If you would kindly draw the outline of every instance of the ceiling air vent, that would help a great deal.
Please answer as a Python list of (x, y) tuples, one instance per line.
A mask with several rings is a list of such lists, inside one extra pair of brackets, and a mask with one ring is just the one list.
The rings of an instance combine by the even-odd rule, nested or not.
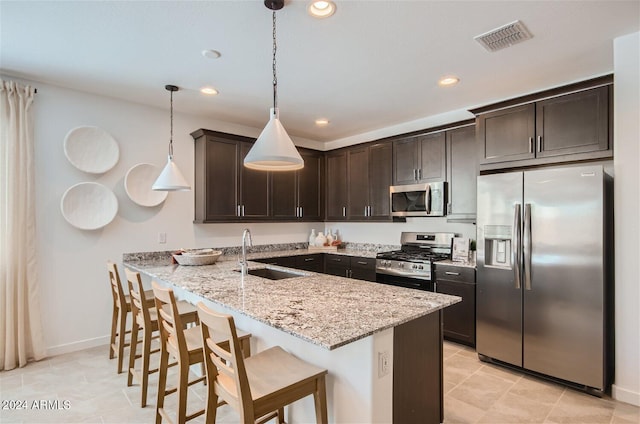
[(532, 38), (532, 36), (521, 21), (518, 20), (480, 35), (473, 38), (481, 44), (484, 48), (490, 52), (494, 52)]

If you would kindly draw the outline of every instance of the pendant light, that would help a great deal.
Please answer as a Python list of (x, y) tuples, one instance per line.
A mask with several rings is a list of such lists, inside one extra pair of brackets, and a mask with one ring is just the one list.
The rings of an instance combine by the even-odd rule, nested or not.
[(264, 0), (265, 6), (272, 11), (273, 59), (272, 63), (273, 75), (273, 106), (270, 110), (269, 121), (244, 159), (244, 166), (251, 169), (269, 171), (291, 171), (300, 169), (304, 167), (304, 162), (293, 142), (280, 122), (277, 102), (276, 52), (277, 48), (276, 37), (276, 11), (284, 7), (284, 0)]
[(170, 116), (171, 122), (168, 161), (166, 165), (154, 183), (151, 189), (158, 191), (186, 191), (191, 190), (191, 188), (180, 171), (177, 166), (173, 161), (173, 92), (178, 91), (178, 87), (174, 85), (166, 85), (165, 89), (170, 92)]

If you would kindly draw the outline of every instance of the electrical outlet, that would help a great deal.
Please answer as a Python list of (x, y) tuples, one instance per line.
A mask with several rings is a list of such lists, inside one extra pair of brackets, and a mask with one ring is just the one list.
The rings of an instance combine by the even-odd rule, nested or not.
[(166, 242), (166, 233), (164, 232), (159, 232), (158, 235), (158, 243), (161, 244), (165, 244)]
[(378, 378), (379, 378), (383, 377), (389, 373), (390, 364), (389, 361), (389, 355), (388, 351), (384, 351), (382, 352), (378, 352)]

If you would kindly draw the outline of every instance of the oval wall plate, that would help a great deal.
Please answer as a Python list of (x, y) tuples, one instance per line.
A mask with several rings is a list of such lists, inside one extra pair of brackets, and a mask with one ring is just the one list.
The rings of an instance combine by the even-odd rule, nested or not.
[(139, 205), (147, 207), (153, 207), (159, 205), (167, 198), (168, 192), (152, 190), (152, 186), (159, 175), (161, 170), (156, 165), (145, 163), (140, 163), (130, 168), (125, 176), (124, 183), (126, 193), (133, 202)]
[(110, 223), (116, 216), (118, 209), (118, 201), (114, 193), (109, 189), (101, 184), (93, 182), (83, 182), (74, 185), (67, 189), (63, 195), (61, 201), (61, 212), (66, 221), (74, 227), (84, 230), (95, 230), (103, 227)]
[(99, 174), (104, 173), (111, 169), (118, 162), (119, 156), (119, 146), (115, 139), (107, 132), (101, 128), (90, 126), (83, 126), (72, 129), (66, 136), (64, 142), (64, 152), (66, 157), (73, 166), (82, 171), (93, 174)]

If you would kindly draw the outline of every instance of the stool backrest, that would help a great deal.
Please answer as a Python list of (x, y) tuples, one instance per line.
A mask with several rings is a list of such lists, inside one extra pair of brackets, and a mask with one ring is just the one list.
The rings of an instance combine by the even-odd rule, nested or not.
[[(162, 350), (166, 349), (176, 357), (185, 358), (189, 356), (181, 319), (177, 309), (177, 305), (174, 293), (172, 289), (163, 287), (153, 280), (152, 285), (158, 318), (158, 325), (162, 342)], [(170, 339), (175, 340), (175, 345), (170, 343)], [(177, 350), (173, 349), (177, 344)]]
[(117, 266), (114, 262), (107, 261), (107, 268), (109, 276), (113, 301), (116, 306), (122, 310), (126, 311), (127, 309), (126, 301), (118, 271)]
[(125, 272), (128, 284), (131, 303), (132, 317), (133, 315), (135, 321), (140, 325), (146, 327), (151, 325), (151, 319), (144, 289), (139, 272), (135, 272), (125, 267)]
[[(242, 423), (254, 423), (254, 417), (253, 403), (242, 352), (238, 338), (233, 316), (216, 312), (207, 307), (204, 303), (200, 302), (197, 306), (203, 338), (204, 360), (208, 382), (213, 388), (217, 396), (239, 412)], [(214, 340), (214, 333), (220, 338), (229, 340), (229, 351), (223, 348), (227, 344), (219, 345)]]

